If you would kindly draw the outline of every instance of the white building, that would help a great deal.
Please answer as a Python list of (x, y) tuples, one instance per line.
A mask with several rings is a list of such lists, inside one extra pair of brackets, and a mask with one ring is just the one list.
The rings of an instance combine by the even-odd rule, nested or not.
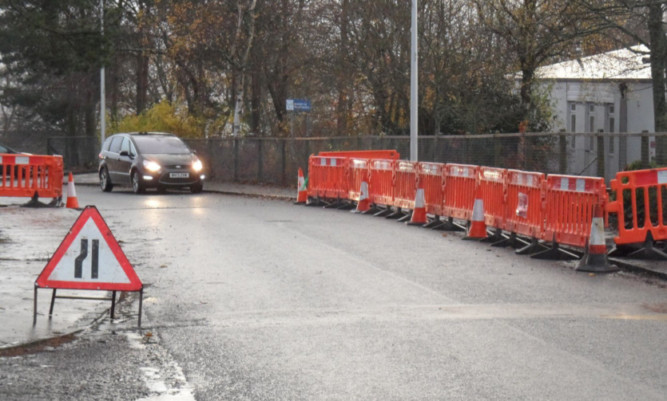
[[(542, 88), (549, 92), (555, 118), (553, 130), (576, 133), (617, 132), (637, 133), (646, 132), (655, 132), (651, 72), (648, 60), (649, 54), (646, 46), (636, 46), (629, 49), (624, 49), (541, 67), (536, 72), (536, 77), (540, 80)], [(609, 179), (631, 162), (641, 159), (641, 139), (637, 137), (622, 137), (604, 138), (605, 154), (605, 176)], [(567, 174), (586, 175), (597, 175), (597, 140), (593, 135), (578, 135), (570, 138), (567, 145), (570, 150)], [(655, 156), (654, 139), (652, 136), (650, 150), (650, 158)]]

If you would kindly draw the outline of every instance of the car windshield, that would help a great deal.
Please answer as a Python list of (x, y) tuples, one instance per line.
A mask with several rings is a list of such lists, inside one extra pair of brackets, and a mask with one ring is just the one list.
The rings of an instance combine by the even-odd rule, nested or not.
[(172, 136), (132, 136), (139, 151), (142, 154), (188, 154), (191, 152), (187, 147), (179, 138)]

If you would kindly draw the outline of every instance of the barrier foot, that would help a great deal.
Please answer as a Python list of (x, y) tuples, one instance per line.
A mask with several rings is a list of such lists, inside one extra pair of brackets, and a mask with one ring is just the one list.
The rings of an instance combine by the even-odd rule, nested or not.
[(309, 197), (306, 202), (306, 206), (323, 206), (324, 204), (319, 197), (314, 198), (310, 197)]
[[(406, 214), (402, 217), (399, 217), (397, 221), (400, 222), (408, 222), (409, 224), (409, 221), (412, 217), (412, 212), (410, 212)], [(421, 225), (420, 223), (419, 225)]]
[(373, 215), (376, 217), (385, 217), (393, 213), (393, 211), (389, 208), (385, 208), (387, 209), (382, 209)]
[(667, 260), (667, 253), (655, 247), (655, 242), (650, 231), (649, 231), (647, 235), (644, 243), (641, 248), (635, 251), (628, 254), (627, 257), (631, 257), (638, 258), (654, 260)]
[(399, 219), (400, 222), (400, 218), (404, 217), (405, 215), (399, 207), (395, 212), (392, 212), (391, 214), (384, 216), (388, 219)]
[(26, 203), (22, 205), (22, 207), (39, 208), (43, 207), (47, 207), (47, 205), (39, 201), (39, 197), (38, 192), (35, 192), (30, 200)]
[(560, 247), (558, 243), (554, 241), (551, 247), (543, 251), (530, 255), (531, 258), (538, 259), (561, 260), (575, 260), (580, 258), (580, 256), (574, 253), (564, 249)]
[(493, 234), (484, 238), (479, 241), (482, 242), (490, 242), (492, 246), (499, 241), (503, 239), (502, 230), (498, 228), (496, 228), (493, 232)]
[(62, 196), (60, 196), (56, 198), (53, 198), (51, 202), (47, 205), (50, 207), (63, 207)]
[(431, 221), (423, 225), (424, 228), (432, 229), (436, 230), (440, 228), (440, 227), (444, 225), (444, 222), (440, 220), (440, 216), (436, 215)]
[(369, 209), (367, 211), (359, 212), (362, 214), (369, 214), (373, 215), (379, 212), (380, 212), (381, 209), (376, 206), (378, 205), (372, 204), (371, 204)]
[(322, 206), (326, 209), (331, 208), (338, 208), (341, 204), (341, 203), (340, 199), (336, 199), (335, 201), (328, 203), (326, 201), (324, 206)]
[(356, 208), (354, 207), (356, 206), (352, 203), (347, 201), (341, 201), (337, 209), (344, 210), (348, 210)]
[(509, 236), (502, 234), (500, 239), (496, 242), (492, 243), (491, 246), (496, 247), (511, 247), (515, 249), (520, 247), (521, 242), (517, 236), (513, 231)]
[(466, 227), (462, 225), (456, 223), (452, 217), (450, 217), (445, 221), (443, 221), (443, 225), (441, 225), (438, 229), (442, 231), (450, 231), (454, 232), (459, 231), (466, 231)]
[(529, 255), (534, 253), (543, 251), (548, 248), (541, 244), (540, 244), (538, 239), (533, 237), (530, 242), (526, 244), (527, 245), (523, 247), (516, 250), (515, 253), (519, 255)]

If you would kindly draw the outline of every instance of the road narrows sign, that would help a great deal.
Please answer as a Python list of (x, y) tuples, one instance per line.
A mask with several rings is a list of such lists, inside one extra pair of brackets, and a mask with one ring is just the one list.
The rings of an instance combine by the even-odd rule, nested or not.
[(140, 291), (143, 287), (142, 283), (102, 217), (96, 207), (87, 205), (68, 233), (35, 282), (36, 287), (45, 288), (123, 291)]

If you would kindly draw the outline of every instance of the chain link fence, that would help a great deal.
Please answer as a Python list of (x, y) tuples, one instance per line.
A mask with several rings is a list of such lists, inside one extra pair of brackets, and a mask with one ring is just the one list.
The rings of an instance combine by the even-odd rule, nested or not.
[[(667, 133), (639, 133), (635, 134), (615, 133), (561, 133), (533, 134), (529, 133), (449, 136), (419, 136), (419, 161), (469, 164), (552, 173), (589, 176), (600, 176), (610, 179), (629, 164), (639, 161), (647, 166), (655, 159), (656, 141), (667, 141)], [(232, 138), (186, 139), (187, 144), (204, 160), (211, 180), (284, 185), (295, 185), (299, 166), (307, 170), (309, 155), (324, 151), (396, 149), (406, 160), (409, 156), (410, 136), (363, 136), (359, 137), (289, 138)], [(66, 169), (73, 171), (95, 171), (99, 146), (98, 138), (82, 137), (50, 137), (47, 142), (47, 153), (63, 155)]]

